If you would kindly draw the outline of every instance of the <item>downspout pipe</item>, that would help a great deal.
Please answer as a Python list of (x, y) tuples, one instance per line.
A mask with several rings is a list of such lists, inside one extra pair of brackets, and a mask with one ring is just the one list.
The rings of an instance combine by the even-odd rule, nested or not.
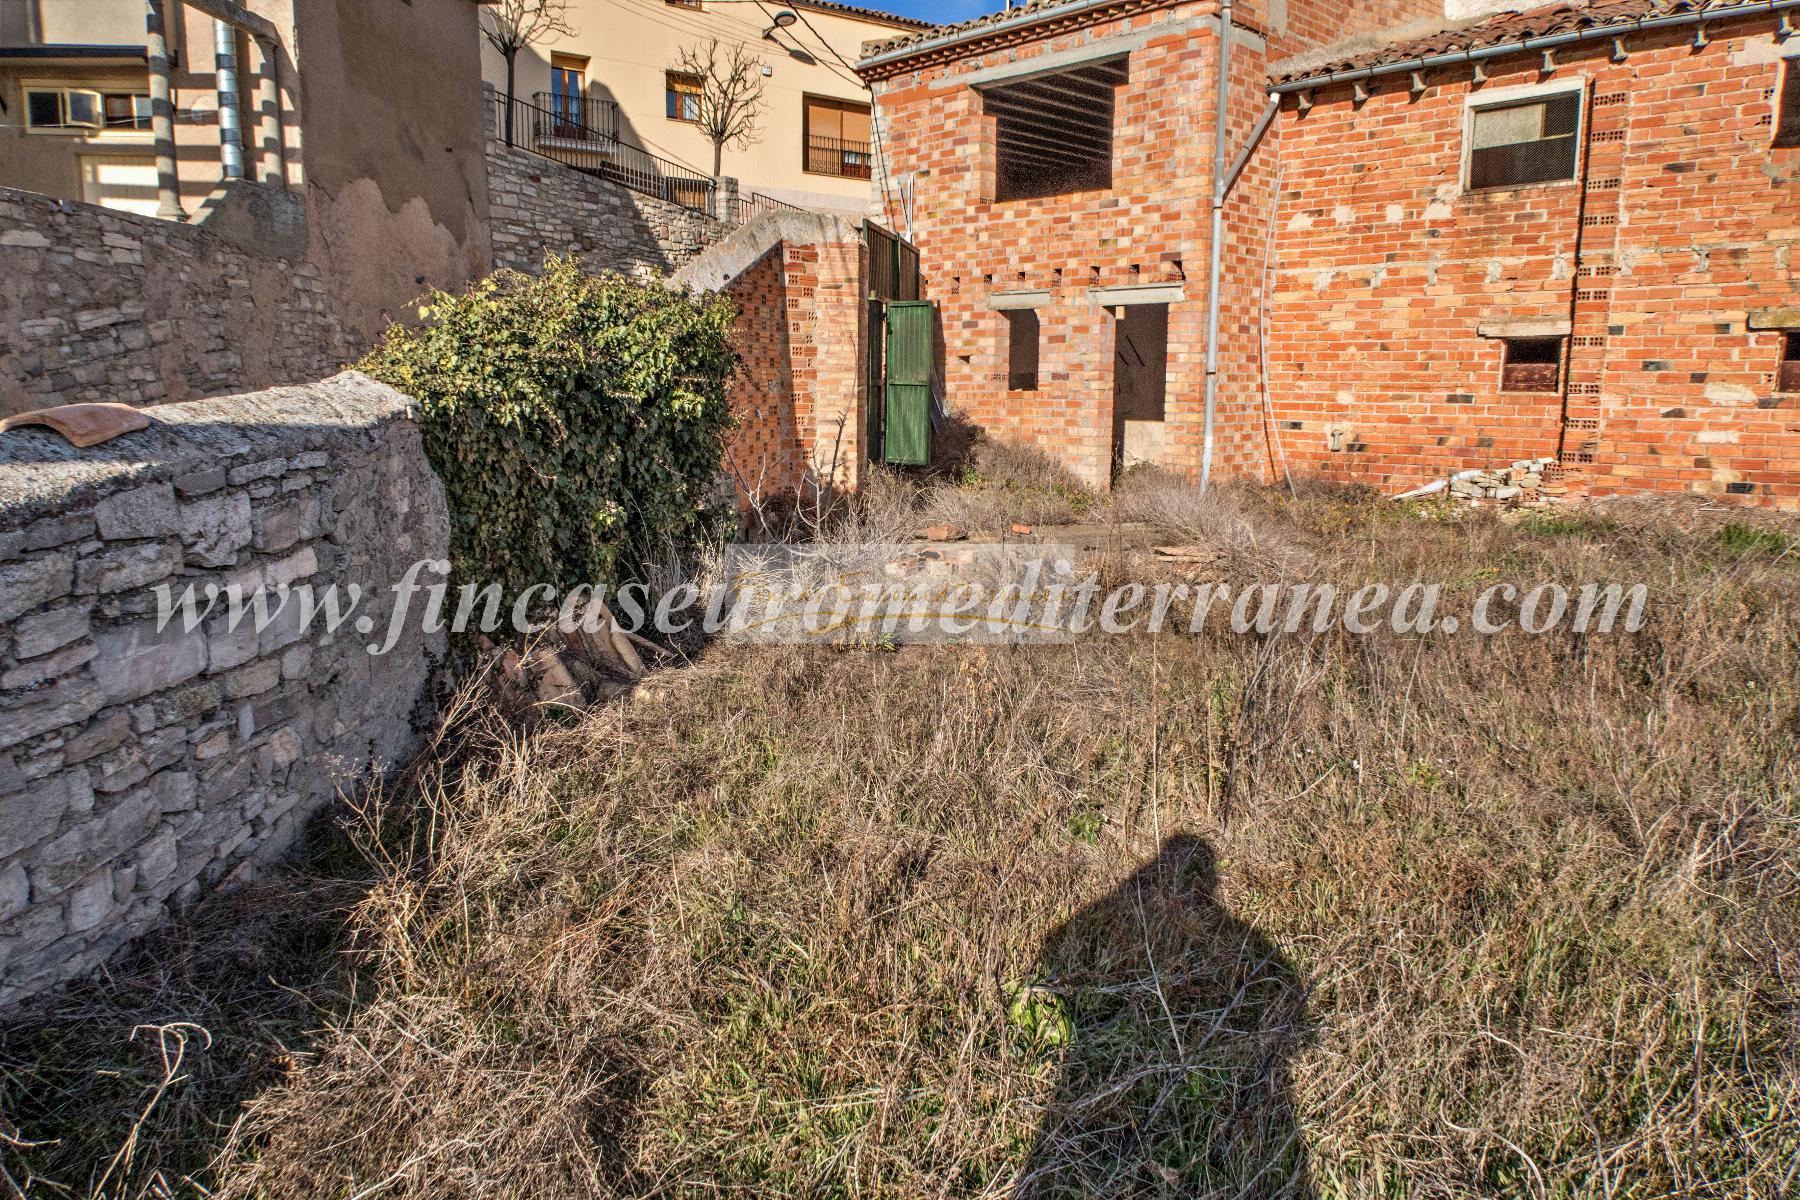
[(1230, 88), (1230, 51), (1233, 28), (1233, 0), (1221, 0), (1216, 112), (1208, 294), (1208, 316), (1203, 435), (1200, 488), (1203, 494), (1208, 488), (1215, 449), (1219, 362), (1220, 303), (1225, 202), (1228, 194), (1227, 178), (1229, 139), (1228, 127)]
[(1390, 75), (1465, 64), (1524, 53), (1552, 50), (1573, 44), (1627, 37), (1636, 33), (1687, 26), (1721, 23), (1736, 19), (1800, 10), (1800, 0), (1756, 0), (1750, 3), (1672, 15), (1631, 19), (1585, 29), (1522, 39), (1501, 44), (1451, 52), (1288, 81), (1272, 87), (1274, 95), (1287, 95)]
[[(1201, 489), (1208, 487), (1216, 439), (1216, 416), (1220, 339), (1219, 299), (1222, 285), (1223, 208), (1279, 114), (1282, 100), (1272, 94), (1247, 143), (1228, 169), (1225, 165), (1229, 144), (1226, 122), (1229, 94), (1228, 87), (1221, 89), (1219, 104), (1219, 127), (1215, 150), (1215, 180), (1209, 273), (1209, 312), (1206, 377), (1206, 400), (1201, 469)], [(1225, 0), (1222, 32), (1228, 40), (1230, 27), (1230, 0)], [(1229, 65), (1228, 49), (1221, 48), (1221, 79)]]
[(226, 180), (245, 178), (244, 154), (239, 105), (239, 79), (237, 65), (237, 31), (230, 23), (214, 18), (215, 82), (218, 109), (221, 173)]

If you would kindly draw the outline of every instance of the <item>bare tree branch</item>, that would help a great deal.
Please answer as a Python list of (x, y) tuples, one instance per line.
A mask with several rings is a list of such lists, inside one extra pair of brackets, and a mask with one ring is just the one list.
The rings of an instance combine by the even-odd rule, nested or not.
[(567, 0), (499, 0), (492, 4), (483, 6), (480, 13), (480, 25), (483, 36), (510, 63), (520, 50), (529, 45), (549, 42), (559, 36), (571, 36), (576, 32), (567, 20)]
[(567, 20), (567, 0), (499, 0), (480, 9), (479, 22), (483, 37), (504, 59), (506, 68), (505, 110), (502, 125), (506, 145), (513, 144), (513, 130), (516, 60), (521, 50), (532, 44), (551, 41), (560, 36), (572, 36), (575, 31)]
[(726, 48), (716, 39), (703, 47), (696, 45), (678, 51), (677, 70), (696, 79), (703, 90), (698, 125), (714, 146), (713, 176), (720, 176), (725, 148), (743, 148), (758, 142), (760, 133), (759, 119), (764, 109), (762, 62), (742, 44)]

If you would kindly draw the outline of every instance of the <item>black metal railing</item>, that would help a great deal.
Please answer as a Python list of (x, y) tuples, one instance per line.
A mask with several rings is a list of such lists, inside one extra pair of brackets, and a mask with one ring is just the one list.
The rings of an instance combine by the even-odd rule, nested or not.
[(595, 137), (615, 141), (620, 140), (621, 119), (619, 105), (609, 100), (588, 98), (548, 92), (539, 92), (534, 95), (534, 106), (553, 114), (548, 136), (579, 140)]
[(697, 212), (712, 213), (715, 180), (701, 172), (627, 144), (592, 127), (571, 120), (572, 112), (553, 110), (516, 96), (509, 102), (504, 94), (494, 93), (495, 133), (506, 144), (531, 151), (578, 170)]
[(743, 225), (765, 214), (784, 211), (801, 212), (808, 211), (799, 207), (759, 193), (752, 192), (738, 196), (732, 201), (730, 219), (733, 224)]
[(861, 179), (872, 178), (872, 161), (870, 142), (846, 140), (812, 135), (806, 141), (806, 170), (811, 173)]

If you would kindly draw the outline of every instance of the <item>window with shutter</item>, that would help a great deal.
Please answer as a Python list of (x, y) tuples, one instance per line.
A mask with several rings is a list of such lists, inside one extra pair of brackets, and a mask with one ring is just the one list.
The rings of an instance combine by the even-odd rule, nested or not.
[(1566, 91), (1547, 97), (1474, 108), (1470, 112), (1469, 131), (1468, 187), (1472, 190), (1503, 189), (1575, 179), (1578, 164), (1582, 101), (1581, 91)]
[(1784, 352), (1778, 375), (1778, 391), (1800, 393), (1800, 333), (1787, 333), (1784, 338)]
[(803, 169), (809, 173), (861, 179), (872, 178), (871, 140), (872, 130), (870, 106), (862, 103), (810, 96), (803, 98)]
[(1517, 338), (1504, 340), (1505, 352), (1502, 376), (1502, 390), (1510, 392), (1555, 392), (1559, 389), (1563, 344), (1562, 338)]

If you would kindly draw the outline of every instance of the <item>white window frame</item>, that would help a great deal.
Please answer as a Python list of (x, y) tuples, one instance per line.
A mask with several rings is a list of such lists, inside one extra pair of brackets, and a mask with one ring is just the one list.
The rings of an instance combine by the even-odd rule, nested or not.
[[(108, 95), (148, 96), (148, 89), (139, 90), (133, 85), (116, 81), (106, 82), (31, 79), (20, 82), (21, 101), (24, 109), (23, 124), (28, 135), (84, 138), (93, 141), (136, 143), (152, 141), (152, 131), (133, 128), (109, 128), (104, 125), (105, 115), (104, 99)], [(30, 123), (30, 94), (34, 92), (52, 92), (62, 94), (65, 113), (68, 93), (93, 94), (101, 125), (67, 125), (56, 127), (37, 126)]]
[[(1579, 183), (1585, 154), (1589, 108), (1586, 94), (1592, 82), (1590, 76), (1580, 76), (1544, 83), (1481, 90), (1465, 97), (1462, 125), (1462, 147), (1459, 182), (1462, 195), (1490, 195), (1530, 189), (1572, 187)], [(1558, 97), (1571, 93), (1582, 93), (1582, 101), (1578, 106), (1575, 140), (1577, 152), (1574, 174), (1571, 178), (1516, 185), (1505, 188), (1471, 188), (1471, 179), (1475, 116), (1478, 112)]]

